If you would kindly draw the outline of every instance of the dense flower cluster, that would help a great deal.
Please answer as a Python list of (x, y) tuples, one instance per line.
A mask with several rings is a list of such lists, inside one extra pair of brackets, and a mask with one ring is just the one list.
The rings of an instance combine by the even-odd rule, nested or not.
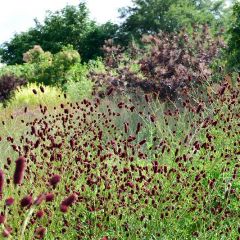
[[(101, 101), (97, 98), (91, 101), (86, 99), (79, 103), (63, 103), (53, 112), (48, 111), (47, 106), (40, 106), (41, 116), (22, 124), (27, 130), (20, 136), (1, 136), (0, 149), (8, 154), (1, 165), (0, 176), (0, 225), (2, 225), (2, 236), (17, 239), (22, 235), (27, 239), (110, 239), (144, 239), (157, 238), (176, 239), (197, 237), (210, 239), (217, 236), (229, 239), (237, 239), (239, 225), (239, 204), (240, 200), (239, 183), (239, 114), (238, 107), (240, 78), (235, 89), (225, 82), (220, 86), (217, 100), (212, 101), (212, 108), (205, 109), (203, 101), (196, 108), (188, 101), (184, 102), (184, 109), (164, 109), (159, 112), (160, 106), (145, 95), (145, 103), (135, 105), (131, 99), (115, 103), (105, 99)], [(7, 145), (12, 150), (6, 150)], [(13, 158), (17, 159), (14, 165)], [(211, 100), (209, 95), (209, 105)]]

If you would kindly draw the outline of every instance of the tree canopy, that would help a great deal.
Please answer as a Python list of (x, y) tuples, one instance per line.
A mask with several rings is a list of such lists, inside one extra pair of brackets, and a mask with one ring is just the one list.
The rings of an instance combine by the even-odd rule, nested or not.
[(228, 53), (228, 69), (231, 70), (240, 71), (240, 3), (238, 2), (236, 2), (233, 7), (233, 12), (231, 18), (231, 25), (228, 32), (229, 36), (228, 47), (227, 55)]
[(49, 11), (42, 25), (36, 18), (35, 22), (35, 26), (27, 31), (15, 35), (10, 41), (3, 44), (0, 49), (0, 54), (3, 62), (10, 64), (23, 63), (22, 55), (35, 45), (40, 45), (45, 51), (49, 51), (52, 53), (56, 53), (60, 51), (62, 47), (71, 44), (80, 54), (83, 61), (86, 61), (97, 56), (101, 55), (101, 47), (106, 39), (113, 37), (114, 34), (118, 26), (109, 22), (102, 25), (97, 24), (89, 18), (89, 12), (85, 3), (80, 3), (77, 7), (68, 5), (60, 11), (52, 12)]
[(223, 13), (223, 0), (133, 0), (133, 7), (122, 8), (120, 11), (122, 18), (125, 18), (125, 20), (121, 27), (121, 33), (124, 37), (124, 38), (132, 36), (137, 37), (141, 36), (143, 34), (147, 34), (158, 33), (160, 30), (166, 32), (171, 32), (179, 29), (183, 27), (188, 27), (194, 24), (206, 24), (210, 25), (217, 24), (217, 22), (221, 21), (221, 17)]
[(177, 31), (182, 28), (191, 29), (192, 25), (207, 24), (213, 27), (226, 25), (226, 21), (223, 0), (133, 0), (133, 6), (120, 9), (120, 17), (124, 19), (121, 25), (119, 26), (110, 22), (100, 25), (89, 18), (89, 12), (85, 3), (81, 3), (77, 6), (67, 6), (60, 11), (52, 12), (49, 11), (42, 24), (35, 18), (35, 26), (25, 32), (15, 34), (13, 38), (9, 41), (4, 43), (0, 46), (0, 57), (2, 62), (9, 64), (19, 64), (23, 63), (23, 54), (36, 45), (40, 45), (44, 51), (48, 51), (54, 54), (60, 51), (65, 46), (72, 45), (74, 49), (78, 51), (81, 56), (82, 61), (86, 62), (90, 59), (96, 58), (98, 56), (102, 56), (102, 48), (104, 41), (111, 38), (115, 38), (120, 45), (127, 45), (133, 38), (138, 40), (144, 34), (155, 34), (160, 31), (167, 32), (172, 32)]

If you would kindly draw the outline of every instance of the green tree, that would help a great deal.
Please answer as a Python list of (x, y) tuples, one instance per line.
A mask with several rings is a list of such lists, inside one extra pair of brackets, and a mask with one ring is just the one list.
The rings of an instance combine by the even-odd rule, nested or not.
[(22, 63), (22, 55), (35, 45), (40, 45), (45, 51), (49, 51), (52, 53), (56, 53), (60, 51), (62, 47), (71, 44), (80, 54), (83, 61), (86, 61), (102, 54), (100, 49), (104, 43), (104, 40), (113, 37), (117, 29), (117, 25), (111, 23), (107, 23), (103, 25), (98, 25), (89, 18), (89, 12), (85, 3), (81, 3), (77, 6), (67, 6), (60, 11), (52, 12), (49, 11), (42, 25), (38, 20), (35, 20), (35, 26), (28, 31), (15, 35), (10, 41), (3, 44), (0, 49), (0, 56), (2, 57), (2, 61), (8, 64)]
[(3, 43), (1, 47), (0, 46), (0, 51), (1, 61), (7, 64), (11, 64), (22, 63), (23, 61), (23, 54), (39, 42), (41, 42), (41, 34), (40, 29), (36, 28), (30, 28), (28, 32), (24, 32), (17, 34), (15, 34), (13, 38), (8, 42)]
[(231, 18), (231, 25), (228, 31), (229, 37), (227, 53), (228, 62), (227, 65), (228, 70), (233, 71), (231, 70), (239, 72), (240, 70), (240, 3), (236, 1), (233, 7), (233, 10)]
[(218, 23), (221, 19), (223, 12), (223, 0), (133, 0), (134, 6), (120, 9), (121, 17), (125, 19), (121, 27), (121, 35), (123, 39), (129, 39), (131, 36), (139, 38), (143, 34), (154, 34), (159, 32), (160, 30), (166, 32), (171, 32), (179, 29), (183, 27), (189, 27), (195, 24), (206, 24), (213, 25)]
[(88, 32), (82, 42), (82, 45), (84, 49), (83, 54), (84, 52), (84, 55), (80, 54), (82, 55), (84, 59), (90, 59), (94, 58), (95, 60), (98, 56), (102, 56), (103, 54), (102, 46), (104, 45), (104, 41), (116, 37), (116, 34), (118, 30), (118, 25), (110, 22), (100, 25), (96, 25), (92, 30)]
[[(23, 59), (25, 62), (24, 66), (31, 66), (32, 72), (31, 76), (28, 77), (29, 82), (33, 82), (42, 83), (46, 85), (56, 85), (62, 87), (67, 81), (69, 77), (69, 72), (72, 68), (76, 68), (76, 66), (82, 67), (80, 63), (81, 59), (78, 51), (74, 50), (72, 44), (62, 48), (62, 50), (55, 54), (53, 54), (48, 51), (45, 52), (39, 45), (35, 45), (33, 48), (28, 51), (23, 55)], [(21, 64), (17, 66), (22, 66)]]

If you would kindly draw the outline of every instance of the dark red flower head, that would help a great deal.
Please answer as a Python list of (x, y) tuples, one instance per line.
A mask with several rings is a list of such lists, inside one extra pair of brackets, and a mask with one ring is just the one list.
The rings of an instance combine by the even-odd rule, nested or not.
[(103, 236), (101, 240), (108, 240), (108, 238), (109, 237), (105, 236), (104, 237)]
[(3, 230), (2, 235), (3, 237), (7, 237), (11, 234), (12, 230), (12, 228), (11, 227), (7, 227)]
[(60, 182), (61, 178), (61, 176), (56, 174), (52, 176), (49, 181), (50, 185), (55, 186)]
[(44, 92), (44, 87), (42, 86), (40, 86), (40, 90), (43, 94)]
[(1, 198), (2, 192), (3, 192), (4, 178), (4, 174), (2, 170), (0, 168), (0, 200)]
[(0, 214), (0, 224), (3, 224), (5, 221), (5, 216), (2, 214)]
[(47, 193), (45, 196), (45, 198), (46, 202), (50, 202), (54, 200), (54, 194), (52, 193)]
[(30, 207), (32, 205), (33, 201), (33, 200), (32, 196), (27, 196), (23, 198), (20, 203), (22, 208), (25, 207)]
[(5, 200), (5, 204), (6, 206), (10, 206), (14, 204), (14, 198), (10, 197)]
[(19, 157), (16, 161), (16, 166), (14, 176), (14, 184), (16, 185), (18, 184), (19, 186), (22, 182), (24, 177), (24, 174), (26, 166), (26, 159), (23, 157)]
[(64, 199), (61, 203), (60, 208), (61, 212), (65, 212), (63, 213), (67, 212), (69, 207), (73, 205), (72, 204), (76, 201), (76, 194), (71, 194), (71, 195)]
[(34, 202), (34, 204), (38, 206), (39, 205), (40, 205), (45, 198), (45, 195), (44, 194), (40, 194), (36, 199)]
[(39, 239), (43, 239), (46, 233), (46, 229), (43, 227), (38, 227), (37, 229), (36, 227), (35, 234), (36, 238)]
[(37, 94), (37, 93), (36, 89), (34, 89), (31, 91), (35, 94)]
[(40, 219), (41, 218), (44, 216), (44, 211), (43, 210), (39, 210), (36, 214), (36, 217)]
[(62, 201), (61, 205), (64, 205), (68, 207), (72, 205), (76, 200), (76, 194), (72, 194), (66, 198)]
[(64, 213), (66, 213), (68, 210), (68, 206), (64, 205), (61, 204), (60, 207), (60, 211)]

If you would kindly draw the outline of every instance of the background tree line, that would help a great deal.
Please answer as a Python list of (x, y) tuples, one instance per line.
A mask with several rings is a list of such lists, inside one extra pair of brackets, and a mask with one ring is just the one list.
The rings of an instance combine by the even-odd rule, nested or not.
[(120, 17), (124, 21), (119, 25), (108, 22), (104, 24), (98, 24), (89, 18), (89, 12), (85, 3), (81, 3), (77, 6), (67, 6), (60, 11), (50, 12), (49, 11), (42, 24), (35, 18), (35, 26), (24, 32), (15, 34), (12, 39), (2, 44), (0, 48), (0, 55), (3, 62), (9, 64), (19, 64), (23, 63), (23, 54), (36, 45), (40, 45), (44, 50), (54, 54), (60, 51), (64, 46), (71, 45), (78, 51), (81, 56), (82, 61), (86, 62), (103, 54), (102, 49), (105, 40), (112, 38), (117, 43), (121, 45), (127, 45), (133, 40), (138, 41), (143, 34), (154, 34), (160, 31), (169, 32), (177, 31), (184, 27), (190, 32), (194, 24), (208, 24), (214, 32), (221, 27), (227, 28), (229, 24), (229, 16), (231, 13), (231, 8), (224, 8), (224, 0), (133, 0), (133, 6), (120, 9)]

